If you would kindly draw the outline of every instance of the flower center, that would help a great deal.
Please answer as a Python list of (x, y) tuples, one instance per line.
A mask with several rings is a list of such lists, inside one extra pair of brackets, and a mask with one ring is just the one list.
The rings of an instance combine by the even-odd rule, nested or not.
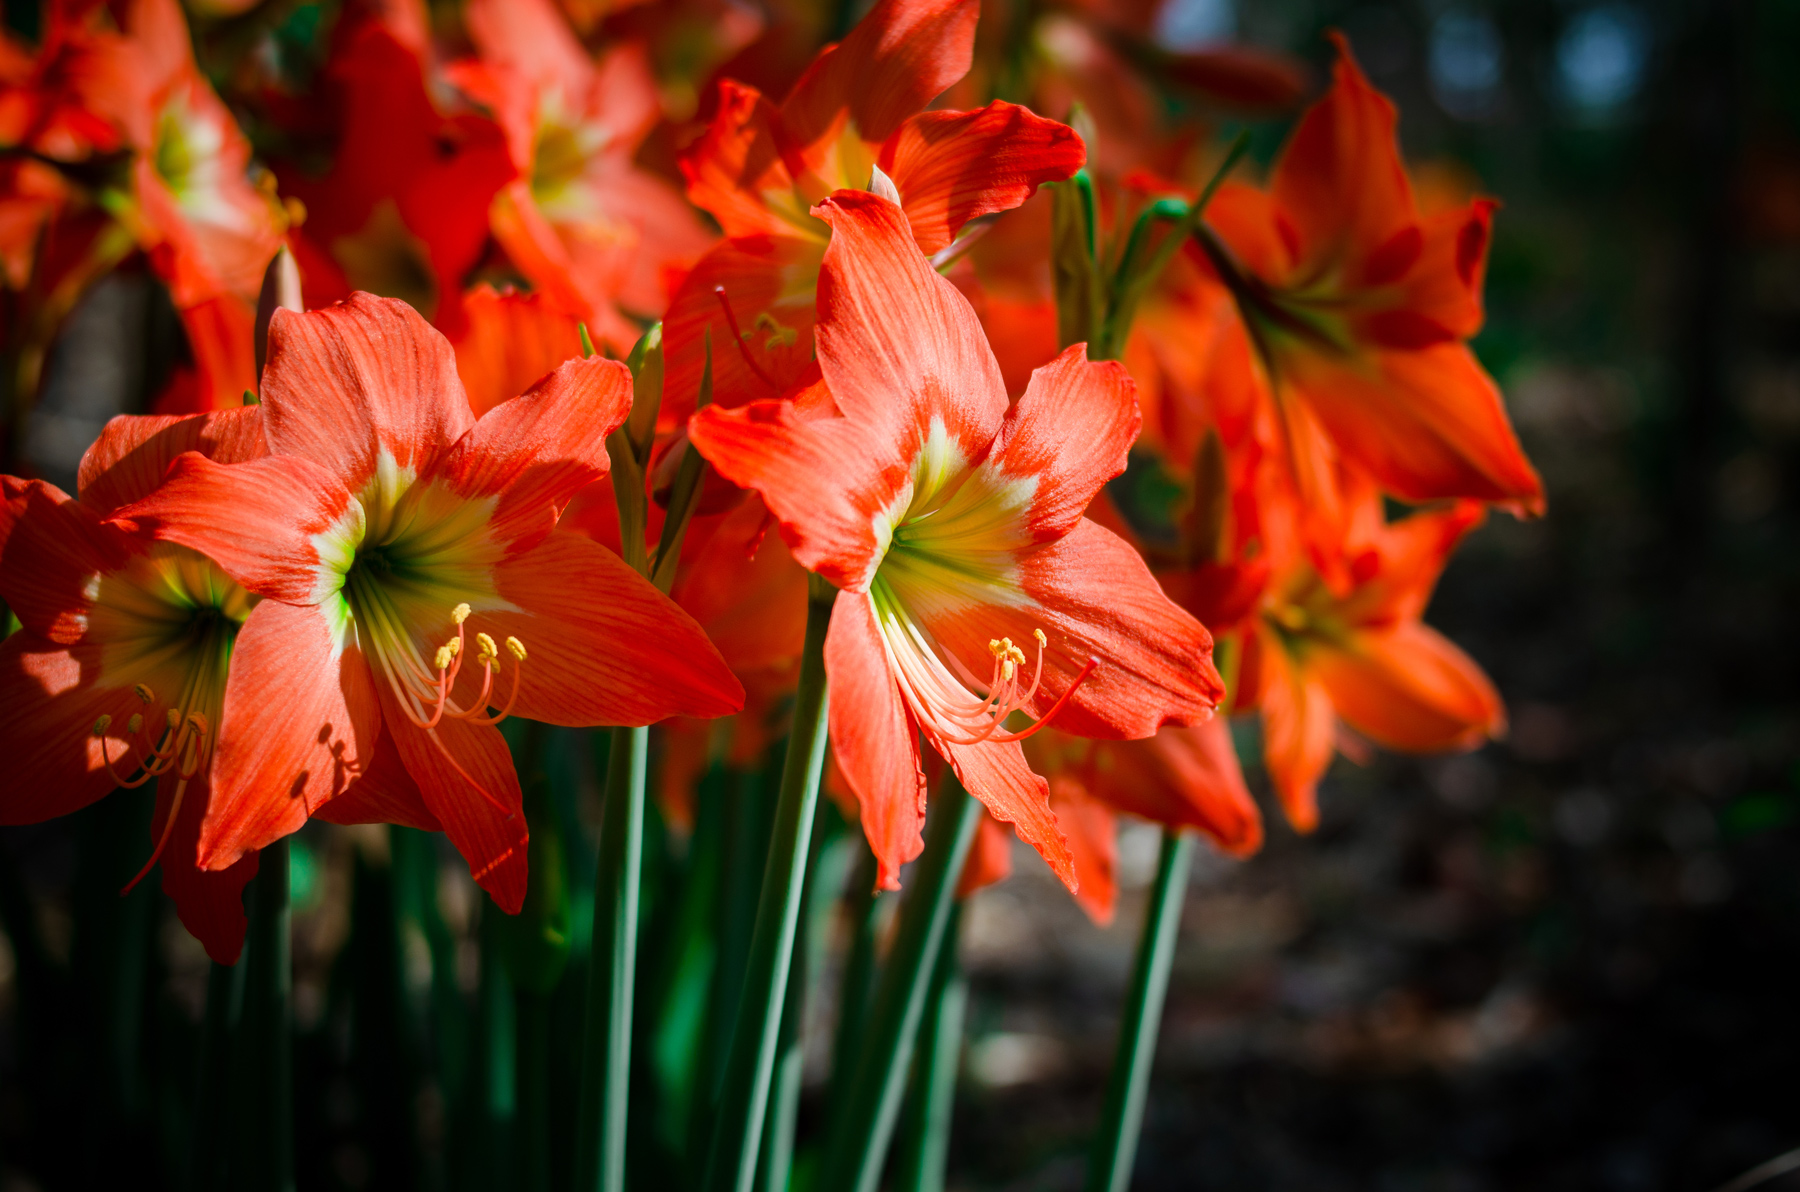
[[(177, 783), (163, 830), (148, 861), (120, 893), (129, 893), (158, 862), (179, 815), (189, 781), (206, 770), (216, 744), (231, 653), (239, 626), (238, 621), (217, 609), (207, 608), (193, 616), (185, 649), (190, 664), (176, 702), (167, 708), (161, 730), (148, 732), (144, 713), (134, 711), (127, 720), (125, 751), (116, 761), (111, 755), (108, 735), (114, 717), (104, 714), (98, 718), (91, 732), (99, 741), (105, 770), (120, 788), (135, 789), (153, 779), (173, 774)], [(140, 682), (131, 690), (145, 709), (157, 702), (156, 692)]]

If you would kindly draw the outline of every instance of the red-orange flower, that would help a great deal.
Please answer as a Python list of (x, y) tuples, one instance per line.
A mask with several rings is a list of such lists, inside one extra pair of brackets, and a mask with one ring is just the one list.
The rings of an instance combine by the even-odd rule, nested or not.
[(1078, 346), (1036, 373), (1021, 400), (1009, 408), (1000, 373), (968, 303), (922, 254), (904, 210), (873, 194), (841, 190), (812, 211), (833, 229), (819, 284), (818, 359), (828, 394), (808, 403), (768, 401), (737, 409), (705, 408), (689, 424), (693, 442), (729, 480), (760, 491), (798, 561), (839, 588), (826, 647), (832, 743), (888, 887), (919, 848), (925, 794), (916, 738), (922, 733), (996, 817), (1010, 822), (1074, 888), (1072, 857), (1050, 809), (1046, 783), (1028, 768), (1018, 742), (1036, 728), (1009, 732), (1003, 722), (1016, 711), (1091, 737), (1143, 737), (1165, 723), (1202, 723), (1221, 693), (1205, 628), (1166, 599), (1129, 546), (1081, 515), (1102, 484), (1122, 469), (1139, 421), (1131, 380), (1117, 364), (1088, 362)]
[(684, 272), (713, 240), (674, 186), (638, 167), (632, 158), (661, 111), (645, 48), (630, 42), (611, 47), (598, 63), (593, 62), (549, 0), (471, 0), (464, 18), (480, 58), (454, 64), (447, 73), (465, 92), (489, 106), (504, 132), (516, 176), (495, 195), (490, 214), (493, 233), (516, 267), (540, 289), (588, 322), (595, 335), (626, 348), (635, 336), (617, 308), (642, 316), (659, 315), (668, 304), (670, 278)]
[(151, 493), (174, 454), (196, 450), (227, 463), (261, 454), (260, 413), (251, 409), (185, 419), (120, 417), (109, 424), (81, 463), (79, 502), (44, 482), (0, 478), (0, 593), (23, 626), (0, 644), (0, 748), (9, 760), (0, 823), (31, 823), (69, 814), (120, 786), (135, 787), (157, 778), (151, 861), (161, 860), (162, 884), (187, 928), (221, 964), (236, 961), (246, 927), (240, 892), (257, 867), (254, 853), (247, 853), (222, 872), (204, 872), (195, 864), (196, 844), (211, 797), (212, 764), (226, 726), (224, 700), (235, 639), (257, 600), (203, 555), (180, 545), (143, 541), (102, 520), (120, 504)]
[(682, 161), (691, 199), (716, 217), (729, 239), (706, 255), (678, 291), (666, 318), (668, 420), (678, 422), (691, 408), (703, 365), (703, 337), (711, 329), (715, 402), (728, 406), (779, 396), (807, 375), (813, 356), (814, 290), (829, 231), (809, 210), (837, 188), (866, 188), (877, 165), (892, 182), (920, 248), (929, 255), (946, 250), (970, 220), (1018, 206), (1043, 182), (1067, 178), (1081, 165), (1084, 149), (1070, 129), (1002, 101), (974, 111), (922, 111), (926, 104), (969, 70), (978, 5), (975, 0), (880, 0), (844, 41), (821, 51), (779, 108), (752, 88), (726, 80), (721, 86), (719, 114)]
[(1542, 484), (1518, 445), (1496, 386), (1465, 343), (1483, 321), (1481, 293), (1494, 202), (1483, 198), (1445, 210), (1421, 211), (1399, 155), (1393, 105), (1369, 85), (1338, 35), (1339, 57), (1331, 91), (1304, 115), (1275, 167), (1268, 191), (1227, 183), (1208, 210), (1208, 256), (1236, 300), (1267, 379), (1303, 499), (1314, 504), (1330, 497), (1334, 455), (1367, 472), (1389, 493), (1414, 502), (1462, 496), (1534, 510), (1542, 507)]
[(557, 725), (643, 724), (672, 715), (718, 716), (740, 706), (742, 690), (697, 625), (616, 556), (581, 536), (554, 532), (560, 511), (575, 491), (607, 473), (604, 439), (626, 416), (632, 383), (624, 366), (596, 358), (568, 361), (524, 394), (474, 418), (447, 342), (405, 304), (360, 293), (343, 305), (301, 315), (277, 312), (261, 391), (269, 456), (226, 468), (193, 454), (179, 457), (162, 489), (118, 514), (158, 537), (201, 549), (263, 601), (244, 624), (225, 697), (225, 714), (243, 732), (223, 741), (214, 770), (215, 798), (198, 845), (202, 866), (215, 869), (290, 831), (382, 761), (377, 742), (392, 742), (399, 762), (381, 793), (400, 822), (440, 823), (501, 907), (516, 912), (525, 893), (526, 837), (517, 776), (495, 723), (511, 711)]
[(1339, 721), (1379, 745), (1409, 753), (1473, 748), (1503, 730), (1504, 706), (1489, 680), (1473, 659), (1420, 620), (1438, 576), (1461, 537), (1483, 519), (1483, 507), (1471, 501), (1386, 523), (1378, 496), (1370, 492), (1350, 504), (1354, 512), (1342, 550), (1350, 585), (1338, 593), (1303, 558), (1272, 578), (1245, 636), (1241, 688), (1262, 710), (1266, 768), (1292, 824), (1307, 831), (1317, 823), (1315, 789), (1337, 746)]

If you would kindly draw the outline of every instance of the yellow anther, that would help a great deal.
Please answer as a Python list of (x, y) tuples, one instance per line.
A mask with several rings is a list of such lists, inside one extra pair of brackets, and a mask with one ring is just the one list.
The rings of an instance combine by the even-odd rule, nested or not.
[(1292, 605), (1282, 605), (1273, 610), (1272, 618), (1284, 628), (1292, 632), (1302, 632), (1309, 626), (1309, 617), (1303, 609)]
[(153, 691), (147, 686), (141, 683), (134, 686), (134, 692), (143, 704), (147, 705), (153, 702), (155, 697)]
[(988, 646), (989, 650), (997, 659), (1005, 656), (1013, 648), (1009, 637), (1008, 638), (990, 639)]
[(103, 736), (112, 723), (112, 717), (107, 714), (102, 714), (96, 721), (93, 728), (93, 735), (97, 737)]
[(436, 668), (441, 672), (448, 669), (456, 653), (449, 644), (438, 648), (434, 660)]
[(173, 709), (169, 709), (166, 714), (166, 720), (167, 728), (172, 732), (179, 730), (181, 723), (181, 718), (179, 713)]
[(477, 634), (478, 652), (478, 660), (485, 664), (497, 661), (498, 655), (498, 649), (492, 637), (483, 632)]
[(1047, 638), (1041, 628), (1034, 628), (1033, 633), (1036, 641), (1041, 648), (1047, 647)]
[(526, 648), (517, 637), (509, 636), (506, 640), (506, 645), (508, 649), (518, 661), (523, 662), (527, 656)]
[(204, 738), (209, 733), (209, 724), (207, 718), (201, 713), (196, 712), (189, 715), (189, 722), (199, 737)]
[(143, 719), (141, 715), (135, 713), (128, 718), (126, 727), (129, 734), (136, 735), (140, 730), (143, 723)]
[(1015, 668), (1015, 663), (1009, 656), (1002, 661), (1001, 668), (1002, 681), (1010, 681), (1013, 676)]
[(464, 623), (471, 613), (471, 607), (467, 602), (460, 603), (452, 610), (451, 617), (453, 623), (460, 626)]

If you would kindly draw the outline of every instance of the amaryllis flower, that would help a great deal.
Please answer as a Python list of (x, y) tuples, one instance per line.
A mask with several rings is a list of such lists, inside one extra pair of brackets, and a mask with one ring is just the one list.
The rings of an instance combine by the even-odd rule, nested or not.
[(716, 716), (740, 706), (742, 690), (696, 624), (617, 557), (582, 536), (553, 532), (569, 495), (608, 471), (603, 441), (629, 410), (631, 379), (623, 365), (596, 358), (568, 361), (526, 393), (475, 418), (461, 387), (449, 343), (403, 302), (358, 293), (345, 304), (306, 314), (276, 312), (261, 393), (269, 456), (228, 467), (190, 453), (177, 459), (163, 488), (118, 515), (157, 537), (201, 549), (263, 601), (243, 626), (226, 696), (226, 713), (244, 734), (228, 739), (214, 767), (215, 805), (198, 844), (201, 865), (215, 869), (291, 830), (380, 761), (377, 742), (391, 742), (403, 770), (382, 792), (416, 821), (439, 823), (468, 860), (476, 878), (508, 912), (517, 912), (526, 891), (526, 831), (517, 776), (496, 722), (510, 712), (561, 725), (643, 724), (672, 715)]
[(1471, 749), (1499, 733), (1506, 723), (1503, 705), (1491, 682), (1472, 658), (1420, 619), (1441, 571), (1462, 536), (1483, 519), (1482, 506), (1470, 501), (1385, 523), (1379, 497), (1367, 492), (1349, 503), (1355, 512), (1341, 552), (1347, 563), (1349, 589), (1337, 593), (1308, 561), (1300, 561), (1271, 579), (1245, 638), (1240, 698), (1261, 708), (1267, 769), (1290, 821), (1302, 831), (1317, 824), (1315, 789), (1341, 740), (1339, 722), (1377, 744), (1408, 753)]
[(119, 787), (135, 788), (156, 779), (152, 837), (145, 872), (160, 858), (163, 884), (186, 927), (221, 964), (235, 962), (245, 933), (241, 891), (257, 867), (253, 851), (218, 872), (203, 872), (196, 864), (196, 843), (212, 797), (212, 769), (226, 724), (226, 688), (236, 639), (258, 600), (207, 558), (188, 547), (139, 539), (102, 520), (118, 505), (150, 494), (175, 454), (195, 450), (223, 462), (252, 458), (262, 452), (259, 412), (253, 408), (185, 419), (120, 417), (109, 424), (81, 463), (79, 502), (47, 483), (0, 478), (0, 593), (23, 626), (0, 644), (0, 745), (9, 760), (0, 800), (0, 823), (32, 823), (74, 812)]
[(1465, 343), (1483, 321), (1481, 294), (1494, 203), (1486, 198), (1441, 210), (1421, 211), (1398, 152), (1393, 105), (1369, 85), (1338, 35), (1339, 57), (1331, 91), (1304, 115), (1275, 168), (1268, 191), (1227, 183), (1207, 211), (1209, 254), (1218, 275), (1235, 296), (1284, 428), (1302, 496), (1310, 502), (1328, 498), (1333, 456), (1368, 471), (1387, 492), (1411, 501), (1464, 497), (1534, 509), (1542, 505), (1542, 485), (1516, 440), (1497, 387)]
[(1207, 720), (1222, 690), (1205, 628), (1166, 599), (1129, 545), (1081, 516), (1101, 484), (1121, 471), (1139, 420), (1131, 380), (1118, 364), (1088, 362), (1076, 346), (1036, 373), (1021, 400), (1010, 408), (997, 366), (968, 302), (930, 266), (901, 208), (874, 194), (841, 190), (812, 211), (833, 228), (819, 286), (818, 351), (827, 397), (823, 402), (762, 401), (739, 409), (706, 408), (689, 423), (692, 441), (730, 481), (760, 491), (798, 561), (839, 588), (826, 647), (832, 740), (840, 768), (853, 791), (885, 886), (919, 849), (925, 789), (916, 740), (921, 732), (995, 817), (1012, 823), (1072, 888), (1076, 884), (1070, 854), (1049, 806), (1045, 781), (1029, 769), (1008, 719), (1016, 712), (1085, 736), (1144, 737), (1163, 724)]
[(194, 62), (186, 21), (174, 0), (131, 0), (122, 19), (124, 36), (89, 45), (80, 68), (83, 89), (90, 103), (123, 131), (125, 145), (134, 151), (127, 188), (104, 202), (139, 241), (182, 316), (196, 367), (183, 399), (195, 409), (225, 408), (239, 403), (244, 390), (256, 386), (252, 341), (255, 304), (264, 271), (281, 242), (288, 216), (274, 196), (272, 177), (252, 177), (250, 144)]
[(945, 251), (969, 221), (1018, 206), (1043, 182), (1068, 178), (1082, 164), (1084, 149), (1072, 130), (1002, 101), (971, 111), (923, 111), (925, 105), (969, 70), (978, 6), (975, 0), (880, 0), (843, 42), (821, 51), (779, 108), (751, 87), (725, 81), (713, 125), (682, 159), (690, 199), (716, 217), (729, 239), (703, 257), (677, 293), (664, 323), (668, 368), (664, 412), (676, 422), (690, 410), (703, 365), (703, 339), (709, 328), (713, 347), (714, 401), (725, 406), (779, 396), (806, 376), (813, 357), (813, 293), (829, 231), (808, 209), (838, 188), (866, 188), (877, 165), (890, 178), (920, 247), (929, 255)]
[(626, 348), (635, 335), (619, 316), (618, 307), (645, 316), (659, 315), (669, 303), (669, 279), (685, 271), (713, 239), (673, 185), (639, 168), (633, 160), (640, 143), (661, 115), (655, 81), (643, 46), (629, 41), (610, 48), (598, 63), (591, 60), (550, 0), (471, 0), (464, 18), (479, 58), (454, 64), (448, 73), (466, 93), (489, 106), (502, 128), (517, 176), (495, 195), (491, 211), (492, 231), (514, 265), (538, 287), (590, 324), (595, 333)]

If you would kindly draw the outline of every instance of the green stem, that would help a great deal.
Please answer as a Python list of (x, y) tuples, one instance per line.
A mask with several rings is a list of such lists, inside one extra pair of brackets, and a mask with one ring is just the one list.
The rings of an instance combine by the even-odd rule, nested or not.
[(968, 988), (958, 968), (956, 943), (964, 904), (959, 899), (954, 906), (934, 975), (918, 1045), (913, 1087), (908, 1112), (911, 1128), (903, 1133), (898, 1175), (893, 1192), (943, 1192), (956, 1081), (959, 1067)]
[(1125, 1003), (1117, 1049), (1103, 1104), (1101, 1124), (1092, 1146), (1085, 1192), (1125, 1192), (1129, 1184), (1143, 1116), (1150, 1071), (1168, 983), (1194, 842), (1194, 833), (1164, 828), (1155, 881)]
[(197, 1192), (212, 1192), (225, 1187), (225, 1157), (230, 1135), (228, 1122), (231, 1048), (231, 1036), (241, 1005), (246, 965), (225, 965), (214, 962), (210, 965), (198, 1060), (198, 1078), (191, 1145), (189, 1187)]
[(756, 1192), (785, 1192), (790, 1178), (803, 1074), (805, 996), (810, 974), (811, 924), (822, 844), (826, 837), (825, 824), (826, 801), (815, 805), (815, 818), (801, 902), (802, 916), (795, 940), (783, 1010), (776, 1065), (773, 1074)]
[(811, 585), (799, 684), (777, 806), (775, 826), (768, 853), (747, 969), (718, 1104), (703, 1186), (711, 1192), (748, 1192), (754, 1181), (792, 961), (826, 740), (827, 681), (824, 664), (824, 645), (832, 608), (832, 590), (815, 579)]
[(248, 1166), (238, 1186), (261, 1192), (290, 1192), (294, 1187), (291, 1015), (291, 948), (289, 890), (289, 839), (283, 838), (261, 849), (249, 915), (242, 1036), (246, 1103), (250, 1117), (246, 1134)]
[(854, 1080), (835, 1120), (824, 1169), (817, 1187), (835, 1192), (874, 1192), (894, 1129), (912, 1051), (925, 1010), (927, 995), (950, 918), (955, 890), (978, 824), (980, 804), (950, 775), (929, 818), (922, 857), (901, 905), (897, 934), (883, 971)]
[(834, 1032), (828, 1106), (840, 1106), (853, 1078), (858, 1054), (857, 1049), (867, 1017), (869, 994), (875, 973), (878, 894), (876, 887), (879, 866), (861, 831), (856, 831), (855, 845), (860, 851), (845, 901), (852, 932), (838, 999), (838, 1019)]
[(551, 1007), (548, 995), (515, 988), (515, 1011), (517, 1050), (518, 1132), (523, 1192), (551, 1192), (550, 1057)]
[(512, 986), (502, 955), (500, 912), (490, 902), (482, 907), (480, 927), (481, 963), (477, 1018), (477, 1118), (479, 1125), (479, 1158), (477, 1178), (471, 1182), (474, 1186), (508, 1187), (514, 1179), (513, 1140), (517, 1113), (516, 1018)]
[(623, 1192), (640, 883), (648, 729), (643, 727), (613, 728), (596, 879), (577, 1128), (577, 1187), (583, 1192)]

